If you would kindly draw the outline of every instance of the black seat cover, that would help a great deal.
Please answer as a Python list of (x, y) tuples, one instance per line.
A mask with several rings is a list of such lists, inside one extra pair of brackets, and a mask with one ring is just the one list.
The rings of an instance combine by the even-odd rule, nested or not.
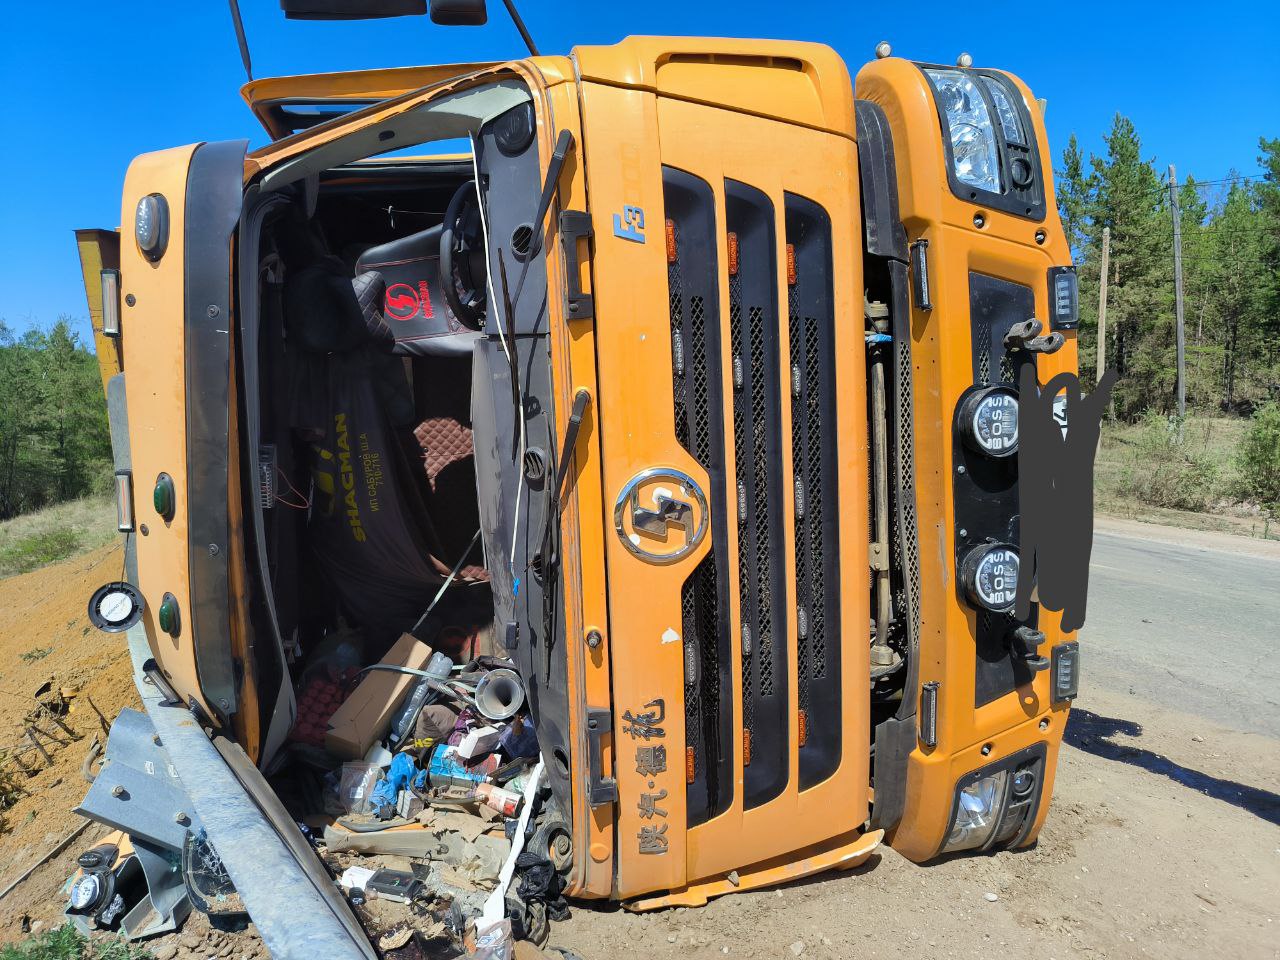
[(476, 334), (463, 326), (448, 307), (440, 288), (439, 263), (440, 225), (369, 249), (356, 261), (356, 275), (375, 270), (386, 281), (381, 313), (395, 340), (394, 353), (412, 355), (452, 355), (469, 354)]

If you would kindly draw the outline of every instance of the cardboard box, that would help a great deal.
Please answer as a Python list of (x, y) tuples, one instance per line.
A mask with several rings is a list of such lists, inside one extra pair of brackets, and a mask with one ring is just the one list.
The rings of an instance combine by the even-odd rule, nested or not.
[[(416, 679), (413, 675), (384, 670), (372, 670), (330, 718), (324, 746), (331, 755), (344, 760), (358, 760), (364, 757), (370, 747), (388, 731), (393, 716), (404, 700)], [(379, 662), (420, 670), (424, 670), (432, 654), (432, 649), (408, 633), (403, 635)]]
[(465, 760), (469, 760), (491, 753), (497, 748), (501, 734), (498, 728), (491, 726), (484, 726), (470, 730), (466, 733), (456, 750), (457, 754)]

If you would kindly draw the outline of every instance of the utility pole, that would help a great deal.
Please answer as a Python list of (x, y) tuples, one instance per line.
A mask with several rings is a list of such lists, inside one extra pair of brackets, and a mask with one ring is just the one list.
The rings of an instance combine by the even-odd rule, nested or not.
[(1183, 421), (1185, 417), (1185, 346), (1181, 234), (1176, 173), (1174, 165), (1169, 165), (1169, 189), (1173, 224), (1176, 333), (1177, 395), (1178, 435), (1181, 440)]
[[(1106, 320), (1109, 273), (1110, 227), (1105, 225), (1103, 231), (1099, 299), (1097, 355), (1096, 364), (1096, 383), (1100, 381), (1106, 369)], [(1110, 421), (1115, 422), (1115, 403), (1113, 390), (1108, 407), (1108, 416)], [(1101, 435), (1098, 442), (1100, 450)]]
[(1096, 382), (1100, 382), (1106, 368), (1106, 323), (1109, 270), (1110, 228), (1108, 226), (1103, 228), (1098, 316), (1097, 350), (1096, 369)]

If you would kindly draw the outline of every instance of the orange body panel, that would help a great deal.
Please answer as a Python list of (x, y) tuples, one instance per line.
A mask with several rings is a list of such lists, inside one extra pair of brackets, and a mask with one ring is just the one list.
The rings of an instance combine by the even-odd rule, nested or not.
[(816, 43), (680, 37), (631, 37), (608, 47), (576, 47), (574, 53), (580, 80), (646, 90), (667, 98), (682, 99), (837, 133), (854, 138), (853, 98), (846, 65), (830, 47)]

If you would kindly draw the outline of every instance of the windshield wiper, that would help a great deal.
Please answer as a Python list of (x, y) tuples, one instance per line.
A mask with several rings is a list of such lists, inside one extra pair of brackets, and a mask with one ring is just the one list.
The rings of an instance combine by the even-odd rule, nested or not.
[(533, 223), (533, 246), (528, 257), (526, 257), (513, 294), (508, 305), (508, 324), (511, 317), (510, 308), (519, 301), (529, 267), (535, 257), (542, 249), (542, 236), (547, 213), (558, 190), (559, 180), (568, 152), (572, 149), (574, 142), (573, 134), (566, 128), (559, 133), (543, 184), (540, 198)]

